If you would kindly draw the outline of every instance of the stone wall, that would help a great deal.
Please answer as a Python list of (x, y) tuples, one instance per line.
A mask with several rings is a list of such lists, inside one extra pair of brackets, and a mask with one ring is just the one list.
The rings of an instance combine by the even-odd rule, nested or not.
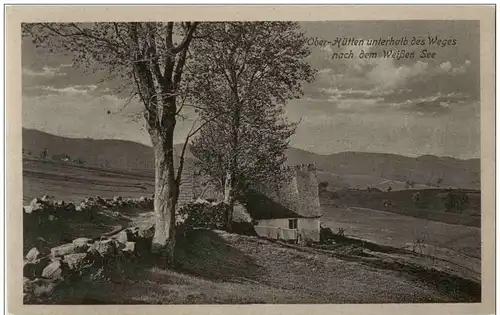
[(40, 198), (34, 198), (29, 205), (23, 207), (23, 211), (28, 220), (30, 216), (43, 215), (48, 217), (58, 215), (56, 214), (83, 213), (88, 213), (105, 210), (118, 210), (122, 208), (138, 207), (146, 209), (153, 209), (154, 202), (152, 197), (142, 197), (138, 199), (124, 199), (119, 196), (105, 199), (100, 197), (100, 196), (85, 198), (82, 202), (75, 204), (71, 202), (67, 203), (63, 201), (56, 201), (53, 196), (45, 195)]
[(36, 304), (41, 301), (46, 301), (57, 287), (66, 284), (83, 276), (98, 276), (103, 268), (109, 267), (119, 261), (128, 261), (138, 258), (142, 252), (149, 251), (154, 233), (154, 226), (146, 224), (146, 226), (126, 228), (112, 235), (99, 237), (98, 239), (78, 238), (69, 243), (50, 248), (40, 248), (34, 247), (25, 255), (23, 270), (23, 291), (24, 303), (31, 304)]

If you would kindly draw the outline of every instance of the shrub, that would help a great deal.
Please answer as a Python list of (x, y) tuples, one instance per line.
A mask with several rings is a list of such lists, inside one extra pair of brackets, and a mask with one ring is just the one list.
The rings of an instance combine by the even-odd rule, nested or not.
[(225, 219), (225, 215), (228, 210), (228, 205), (222, 202), (216, 203), (217, 202), (212, 203), (207, 201), (197, 201), (185, 204), (180, 207), (177, 214), (178, 218), (176, 221), (181, 222), (188, 228), (198, 228), (221, 229), (224, 227)]
[(415, 192), (412, 196), (412, 201), (414, 204), (414, 205), (418, 206), (420, 204), (421, 200), (421, 196), (420, 192)]
[(469, 202), (467, 194), (461, 191), (448, 191), (444, 197), (443, 200), (446, 211), (451, 212), (462, 212), (464, 208), (468, 203)]
[(330, 240), (333, 239), (335, 235), (331, 229), (326, 227), (320, 226), (320, 242), (324, 244), (325, 243), (329, 243)]
[(326, 191), (328, 187), (329, 183), (327, 181), (323, 181), (319, 183), (318, 187), (320, 191)]

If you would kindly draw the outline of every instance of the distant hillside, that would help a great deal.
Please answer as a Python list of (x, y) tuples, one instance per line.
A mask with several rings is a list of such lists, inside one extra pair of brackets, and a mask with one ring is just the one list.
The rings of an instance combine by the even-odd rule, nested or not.
[[(480, 159), (461, 160), (445, 157), (438, 157), (429, 155), (415, 158), (392, 154), (369, 153), (359, 152), (346, 152), (329, 155), (321, 155), (295, 148), (290, 148), (287, 153), (288, 159), (288, 164), (303, 164), (314, 163), (321, 170), (318, 174), (320, 178), (339, 185), (356, 186), (363, 188), (369, 185), (384, 187), (391, 183), (403, 187), (406, 180), (413, 181), (418, 186), (429, 184), (433, 185), (437, 183), (438, 178), (442, 178), (441, 187), (455, 187), (475, 189), (480, 188)], [(46, 148), (48, 152), (48, 158), (54, 155), (68, 154), (72, 159), (82, 159), (88, 165), (126, 169), (154, 169), (152, 148), (148, 146), (134, 142), (122, 140), (102, 140), (60, 137), (36, 130), (23, 129), (23, 150), (36, 157)], [(182, 145), (177, 145), (175, 151), (180, 152)], [(187, 157), (191, 158), (192, 154), (187, 151)]]
[[(154, 157), (152, 147), (131, 141), (109, 139), (101, 140), (86, 138), (67, 138), (54, 135), (36, 130), (23, 128), (23, 151), (34, 157), (39, 157), (41, 152), (45, 149), (47, 149), (49, 159), (56, 155), (60, 159), (62, 155), (67, 154), (73, 160), (81, 159), (88, 165), (132, 170), (143, 169), (154, 169)], [(176, 151), (180, 151), (182, 146), (177, 146)], [(186, 155), (188, 158), (192, 155), (188, 151)]]
[[(417, 184), (436, 186), (438, 178), (442, 178), (441, 187), (456, 187), (474, 189), (480, 189), (480, 159), (461, 160), (448, 157), (440, 157), (429, 155), (422, 156), (415, 158), (392, 154), (356, 152), (345, 152), (329, 155), (320, 155), (299, 149), (291, 148), (287, 154), (289, 164), (301, 163), (315, 163), (319, 170), (336, 175), (340, 178), (347, 176), (360, 175), (403, 183), (408, 180)], [(356, 184), (363, 189), (363, 183)]]

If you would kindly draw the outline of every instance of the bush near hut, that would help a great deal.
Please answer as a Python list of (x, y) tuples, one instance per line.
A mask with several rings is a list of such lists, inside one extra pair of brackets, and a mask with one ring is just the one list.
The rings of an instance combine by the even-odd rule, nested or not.
[(225, 215), (228, 210), (228, 205), (222, 202), (210, 202), (203, 200), (198, 200), (193, 202), (182, 205), (177, 212), (177, 218), (176, 222), (183, 225), (187, 228), (197, 228), (218, 229), (222, 229), (225, 225)]

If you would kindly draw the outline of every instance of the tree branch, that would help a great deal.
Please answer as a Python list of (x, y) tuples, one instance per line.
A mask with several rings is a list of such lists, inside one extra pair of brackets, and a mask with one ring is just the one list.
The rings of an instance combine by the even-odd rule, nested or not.
[(172, 52), (175, 54), (181, 51), (186, 49), (192, 39), (193, 34), (195, 31), (199, 23), (197, 22), (187, 22), (186, 25), (187, 23), (188, 30), (181, 43), (177, 46), (172, 48)]
[(204, 121), (199, 127), (195, 128), (194, 127), (198, 119), (194, 121), (192, 126), (186, 137), (185, 141), (183, 145), (179, 162), (179, 166), (177, 172), (176, 178), (176, 182), (180, 185), (180, 181), (184, 164), (184, 159), (185, 151), (187, 147), (189, 140), (189, 139), (202, 129), (205, 125), (213, 121), (217, 118), (223, 114), (221, 113), (218, 115), (216, 115)]

